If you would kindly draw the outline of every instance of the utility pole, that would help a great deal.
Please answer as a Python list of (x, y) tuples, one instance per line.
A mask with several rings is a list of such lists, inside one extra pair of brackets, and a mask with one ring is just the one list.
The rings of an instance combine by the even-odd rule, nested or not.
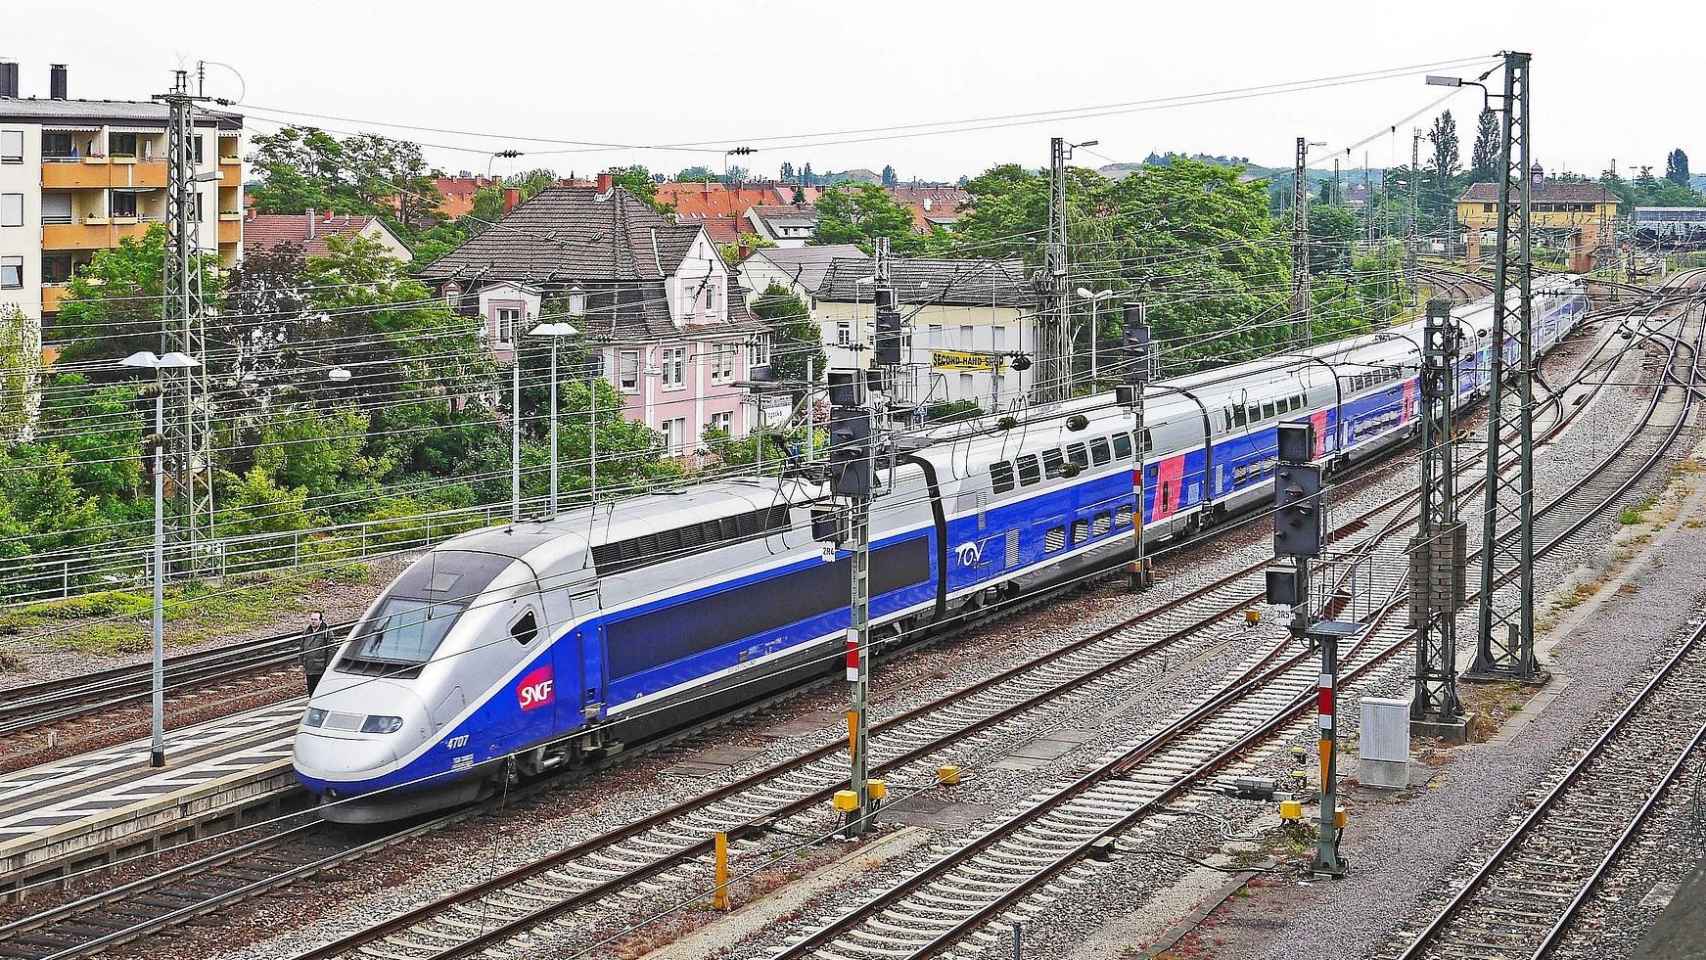
[[(163, 275), (163, 304), (160, 354), (176, 352), (195, 358), (205, 358), (205, 326), (201, 268), (199, 184), (204, 181), (195, 171), (194, 138), (195, 104), (207, 98), (191, 93), (187, 70), (175, 70), (172, 91), (152, 97), (168, 105), (166, 218), (168, 226)], [(209, 569), (213, 560), (210, 549), (213, 532), (213, 470), (210, 438), (211, 398), (208, 390), (207, 363), (198, 367), (169, 369), (162, 377), (167, 413), (164, 441), (171, 460), (175, 503), (169, 528), (179, 562), (188, 573)]]
[(1033, 380), (1033, 398), (1040, 403), (1054, 402), (1069, 396), (1070, 357), (1066, 348), (1066, 332), (1069, 318), (1068, 257), (1066, 214), (1066, 161), (1068, 154), (1064, 138), (1054, 136), (1050, 141), (1050, 187), (1048, 213), (1048, 232), (1037, 336), (1037, 372)]
[(1297, 137), (1296, 142), (1293, 193), (1293, 238), (1292, 317), (1295, 344), (1301, 349), (1306, 349), (1311, 341), (1310, 319), (1308, 203), (1309, 197), (1305, 173), (1308, 143), (1305, 137)]
[(1133, 557), (1128, 567), (1128, 580), (1132, 592), (1141, 592), (1153, 584), (1153, 572), (1146, 552), (1145, 535), (1146, 503), (1145, 462), (1147, 452), (1147, 436), (1144, 401), (1147, 385), (1151, 378), (1151, 332), (1147, 322), (1145, 303), (1125, 304), (1122, 327), (1125, 353), (1129, 366), (1125, 385), (1116, 389), (1116, 401), (1131, 409), (1135, 418), (1133, 482), (1135, 501), (1132, 517), (1133, 531)]
[[(1486, 475), (1476, 657), (1466, 679), (1535, 682), (1544, 681), (1534, 655), (1533, 428), (1531, 205), (1530, 54), (1506, 53), (1501, 114), (1502, 123), (1501, 162), (1488, 399)], [(1515, 366), (1507, 370), (1503, 348), (1508, 335), (1516, 342)], [(1497, 592), (1506, 578), (1516, 580), (1516, 595), (1500, 597)], [(1508, 299), (1514, 288), (1517, 302), (1514, 323)], [(1501, 521), (1516, 527), (1500, 536)]]
[(1409, 175), (1409, 210), (1406, 272), (1412, 298), (1419, 296), (1419, 276), (1418, 265), (1420, 249), (1419, 218), (1419, 165), (1420, 161), (1419, 146), (1424, 133), (1420, 128), (1412, 128), (1412, 151)]
[(1423, 407), (1420, 428), (1422, 500), (1417, 533), (1410, 542), (1411, 625), (1418, 630), (1411, 718), (1414, 725), (1426, 725), (1430, 734), (1461, 726), (1462, 714), (1456, 687), (1456, 617), (1465, 597), (1466, 525), (1458, 520), (1455, 502), (1453, 408), (1456, 397), (1455, 359), (1458, 353), (1458, 335), (1450, 301), (1437, 299), (1428, 303), (1423, 334), (1420, 380)]

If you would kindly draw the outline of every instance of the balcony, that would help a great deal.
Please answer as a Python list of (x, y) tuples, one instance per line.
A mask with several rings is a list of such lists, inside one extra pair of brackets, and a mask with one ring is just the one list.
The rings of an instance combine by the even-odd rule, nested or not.
[(162, 161), (107, 162), (107, 158), (91, 158), (81, 163), (65, 162), (50, 162), (42, 164), (42, 188), (47, 189), (79, 189), (125, 187), (164, 188), (167, 183), (166, 163)]
[(142, 238), (153, 221), (147, 219), (127, 218), (115, 218), (111, 221), (96, 217), (88, 217), (83, 223), (60, 224), (42, 224), (42, 246), (44, 250), (83, 250), (116, 247), (122, 238)]
[(242, 243), (242, 223), (240, 213), (236, 219), (227, 220), (225, 214), (222, 214), (218, 226), (218, 243), (222, 245)]
[(69, 294), (69, 287), (65, 284), (43, 284), (41, 288), (42, 304), (42, 312), (47, 313), (53, 313), (58, 311), (61, 303)]
[(222, 187), (240, 187), (242, 182), (242, 174), (241, 159), (237, 157), (228, 157), (220, 156), (219, 161), (221, 178), (220, 183)]

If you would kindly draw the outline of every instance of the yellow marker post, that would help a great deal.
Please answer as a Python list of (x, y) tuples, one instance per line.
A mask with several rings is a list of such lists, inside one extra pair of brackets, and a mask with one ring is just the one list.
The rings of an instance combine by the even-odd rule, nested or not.
[(718, 831), (715, 835), (715, 891), (713, 897), (713, 909), (725, 911), (729, 909), (728, 885), (728, 848), (727, 833)]
[(856, 754), (858, 743), (859, 714), (857, 710), (848, 710), (846, 714), (848, 730), (849, 751), (850, 755)]

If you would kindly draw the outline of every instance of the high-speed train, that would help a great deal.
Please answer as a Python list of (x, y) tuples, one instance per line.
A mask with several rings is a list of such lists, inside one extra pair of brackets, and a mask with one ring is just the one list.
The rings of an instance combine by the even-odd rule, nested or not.
[[(828, 552), (813, 536), (813, 506), (829, 503), (826, 484), (805, 478), (725, 479), (456, 537), (431, 549), (389, 585), (351, 630), (310, 700), (295, 741), (294, 769), (333, 821), (364, 822), (402, 817), (473, 799), (507, 777), (528, 776), (611, 752), (838, 668), (849, 616), (849, 554)], [(882, 464), (872, 511), (870, 606), (874, 638), (893, 640), (957, 609), (1064, 576), (1129, 546), (1134, 508), (1133, 462), (1142, 447), (1145, 533), (1157, 538), (1195, 531), (1230, 513), (1270, 501), (1278, 422), (1308, 418), (1315, 424), (1319, 460), (1336, 467), (1408, 438), (1415, 428), (1421, 321), (1305, 350), (1150, 384), (1143, 433), (1110, 395), (1082, 398), (1005, 422), (993, 417), (934, 430), (921, 447)], [(1588, 307), (1583, 283), (1557, 277), (1535, 284), (1535, 350), (1543, 352), (1571, 331)], [(1489, 299), (1458, 309), (1461, 393), (1467, 398), (1485, 391), (1492, 310)]]

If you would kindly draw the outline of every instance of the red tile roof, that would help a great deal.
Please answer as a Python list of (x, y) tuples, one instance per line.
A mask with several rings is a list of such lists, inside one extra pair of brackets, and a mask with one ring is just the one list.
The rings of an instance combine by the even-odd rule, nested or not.
[(300, 246), (305, 256), (320, 256), (328, 252), (325, 241), (328, 236), (356, 234), (365, 229), (375, 218), (369, 216), (322, 214), (314, 214), (313, 232), (315, 239), (309, 239), (309, 214), (253, 214), (243, 224), (243, 240), (246, 253), (268, 250), (282, 243)]
[(719, 183), (681, 182), (667, 182), (657, 185), (657, 200), (673, 205), (678, 214), (711, 217), (742, 216), (751, 206), (786, 203), (791, 197), (791, 191), (784, 196), (777, 187), (766, 184), (743, 184), (732, 187)]

